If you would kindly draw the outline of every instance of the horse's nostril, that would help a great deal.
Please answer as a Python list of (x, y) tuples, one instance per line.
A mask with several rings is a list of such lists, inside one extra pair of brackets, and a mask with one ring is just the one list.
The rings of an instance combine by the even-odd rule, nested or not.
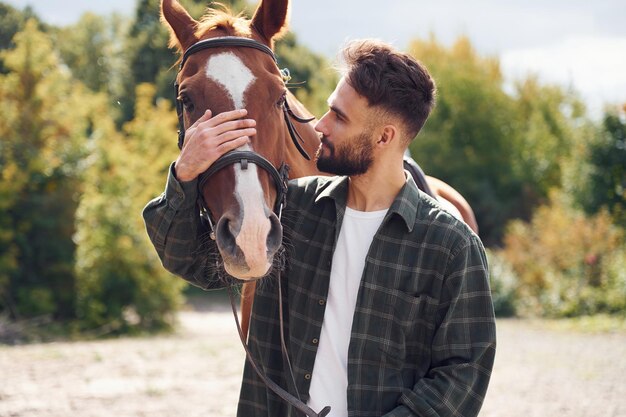
[(218, 245), (219, 250), (223, 253), (233, 256), (235, 253), (237, 247), (235, 237), (233, 231), (233, 226), (231, 221), (225, 216), (218, 221), (216, 229), (216, 241)]
[(268, 234), (267, 241), (267, 251), (269, 255), (273, 255), (277, 251), (280, 246), (282, 242), (282, 226), (277, 216), (272, 212), (269, 217), (270, 223), (270, 230)]

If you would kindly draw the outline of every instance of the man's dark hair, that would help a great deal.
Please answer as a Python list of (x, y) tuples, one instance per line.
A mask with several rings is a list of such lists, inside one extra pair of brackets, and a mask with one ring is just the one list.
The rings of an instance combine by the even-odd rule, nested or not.
[(342, 58), (346, 67), (344, 75), (346, 82), (360, 95), (366, 98), (370, 106), (378, 107), (394, 116), (398, 117), (404, 122), (409, 141), (413, 139), (422, 128), (435, 104), (436, 89), (434, 80), (430, 75), (425, 66), (409, 55), (398, 51), (390, 45), (377, 40), (359, 40), (350, 42), (342, 51)]

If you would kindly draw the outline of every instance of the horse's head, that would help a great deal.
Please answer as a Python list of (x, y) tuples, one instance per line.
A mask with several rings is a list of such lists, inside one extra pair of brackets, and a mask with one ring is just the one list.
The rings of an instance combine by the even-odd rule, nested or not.
[[(199, 178), (200, 190), (215, 225), (215, 238), (227, 273), (244, 281), (259, 278), (270, 272), (274, 257), (282, 242), (282, 229), (275, 211), (279, 211), (281, 179), (276, 173), (287, 160), (289, 134), (285, 120), (285, 101), (288, 93), (281, 72), (278, 68), (271, 50), (274, 38), (286, 28), (288, 0), (262, 1), (251, 20), (233, 16), (226, 12), (211, 10), (199, 21), (194, 20), (176, 0), (162, 0), (162, 16), (171, 31), (171, 44), (184, 53), (177, 79), (180, 121), (182, 133), (209, 109), (214, 116), (225, 111), (243, 108), (247, 109), (248, 117), (256, 120), (256, 134), (248, 144), (237, 150), (246, 152), (224, 164), (216, 164)], [(251, 152), (265, 159), (269, 164), (251, 157)]]

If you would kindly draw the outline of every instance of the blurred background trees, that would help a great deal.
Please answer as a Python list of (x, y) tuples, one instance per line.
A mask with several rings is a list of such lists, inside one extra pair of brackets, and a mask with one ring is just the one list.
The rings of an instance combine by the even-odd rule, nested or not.
[(167, 328), (174, 323), (172, 313), (181, 305), (183, 281), (175, 279), (161, 267), (160, 261), (146, 235), (140, 212), (144, 205), (162, 189), (171, 158), (178, 151), (171, 134), (176, 130), (177, 118), (167, 99), (154, 99), (155, 85), (145, 83), (137, 86), (135, 116), (119, 133), (110, 117), (97, 122), (97, 131), (90, 144), (90, 154), (87, 159), (83, 185), (83, 194), (76, 218), (77, 229), (74, 239), (77, 244), (77, 313), (86, 328), (107, 326), (119, 330), (129, 330), (135, 327), (148, 330)]
[[(28, 9), (22, 10), (0, 3), (0, 320), (18, 320), (44, 316), (63, 322), (72, 322), (72, 329), (122, 332), (171, 328), (173, 313), (182, 305), (185, 285), (163, 270), (145, 234), (140, 212), (149, 199), (162, 192), (169, 163), (176, 157), (176, 118), (173, 101), (176, 54), (167, 48), (168, 33), (159, 20), (159, 0), (138, 0), (134, 17), (84, 15), (76, 24), (60, 27), (45, 25)], [(504, 315), (570, 316), (599, 313), (626, 314), (626, 237), (626, 107), (608, 107), (601, 120), (592, 120), (575, 91), (561, 86), (543, 84), (533, 75), (510, 83), (502, 75), (497, 57), (480, 56), (464, 36), (448, 47), (434, 38), (413, 40), (408, 51), (426, 64), (438, 83), (438, 105), (424, 129), (410, 147), (413, 156), (428, 174), (441, 178), (459, 190), (475, 209), (483, 240), (489, 248), (494, 298), (498, 312)], [(296, 34), (289, 33), (276, 46), (280, 66), (290, 68), (294, 93), (318, 118), (326, 111), (326, 100), (338, 79), (328, 60), (299, 44)], [(195, 18), (204, 14), (205, 1), (182, 1)], [(233, 10), (249, 14), (255, 6), (240, 0), (229, 3)]]
[(575, 94), (558, 86), (542, 85), (532, 76), (516, 82), (512, 93), (506, 93), (503, 79), (497, 58), (478, 56), (467, 38), (461, 37), (448, 49), (432, 38), (426, 41), (416, 40), (411, 44), (409, 52), (427, 64), (438, 85), (437, 109), (427, 122), (423, 131), (411, 145), (412, 155), (428, 173), (450, 183), (463, 194), (475, 210), (483, 241), (488, 245), (500, 245), (506, 224), (512, 218), (528, 219), (536, 205), (546, 202), (550, 189), (562, 187), (562, 167), (569, 159), (575, 145), (588, 139), (590, 132), (584, 126), (586, 122), (584, 107)]
[(81, 162), (86, 155), (85, 147), (95, 98), (84, 86), (75, 84), (70, 73), (63, 68), (49, 37), (39, 30), (36, 22), (30, 18), (12, 40), (16, 47), (2, 51), (1, 58), (7, 73), (0, 76), (0, 132), (2, 139), (0, 147), (0, 208), (0, 265), (4, 266), (0, 272), (0, 306), (14, 318), (27, 317), (40, 314), (51, 314), (58, 318), (74, 318), (75, 292), (75, 279), (73, 270), (75, 246), (72, 239), (75, 229), (74, 218), (81, 191)]
[(626, 105), (623, 106), (622, 113), (612, 112), (605, 114), (596, 140), (589, 144), (589, 177), (587, 181), (587, 193), (578, 197), (587, 213), (593, 214), (606, 208), (618, 225), (626, 229), (626, 121), (623, 116), (626, 111)]

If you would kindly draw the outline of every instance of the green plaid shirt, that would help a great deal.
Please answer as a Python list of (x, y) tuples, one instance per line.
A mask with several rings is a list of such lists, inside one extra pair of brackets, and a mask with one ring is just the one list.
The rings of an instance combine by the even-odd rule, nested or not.
[[(485, 396), (494, 360), (496, 331), (484, 249), (478, 237), (464, 224), (441, 209), (436, 202), (420, 192), (410, 176), (388, 211), (369, 248), (360, 285), (349, 344), (347, 397), (349, 416), (369, 417), (416, 416), (477, 416)], [(307, 401), (328, 292), (332, 255), (345, 210), (348, 184), (346, 177), (309, 177), (290, 181), (287, 209), (283, 213), (287, 263), (282, 278), (285, 306), (285, 335), (299, 393), (303, 401)], [(223, 286), (224, 282), (217, 277), (214, 248), (199, 243), (207, 241), (196, 207), (196, 182), (178, 183), (171, 171), (165, 192), (146, 206), (144, 216), (148, 233), (165, 267), (193, 284), (206, 289)], [(276, 278), (270, 277), (257, 286), (249, 339), (250, 349), (263, 366), (267, 375), (284, 388), (288, 386), (281, 356)], [(243, 377), (238, 413), (240, 417), (268, 417), (297, 416), (296, 412), (265, 387), (247, 362)]]

